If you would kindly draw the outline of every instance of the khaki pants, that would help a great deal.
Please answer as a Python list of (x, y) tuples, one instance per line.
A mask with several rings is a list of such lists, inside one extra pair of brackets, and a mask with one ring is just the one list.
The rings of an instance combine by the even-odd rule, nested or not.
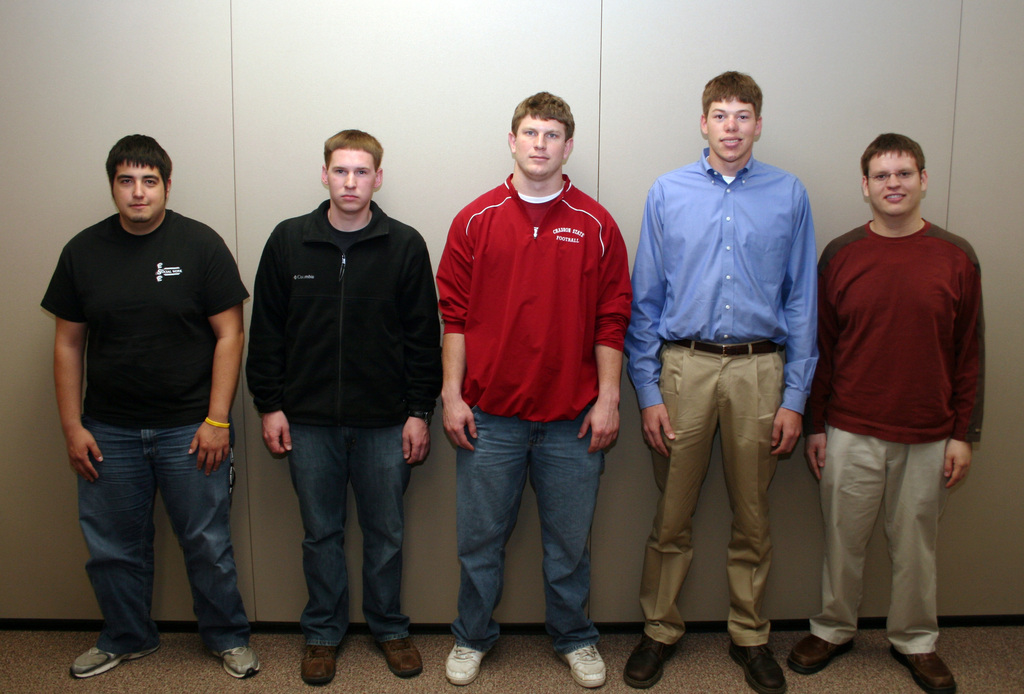
[(936, 544), (939, 518), (948, 494), (942, 472), (946, 440), (922, 444), (897, 444), (828, 427), (826, 455), (820, 486), (821, 505), (825, 526), (825, 546), (822, 585), (822, 612), (811, 620), (811, 633), (836, 645), (851, 640), (855, 634), (862, 591), (865, 553), (880, 506), (884, 505), (885, 530), (892, 562), (892, 582), (887, 624), (888, 639), (904, 655), (934, 652), (938, 635), (936, 597)]
[(693, 515), (707, 470), (715, 430), (720, 426), (724, 474), (733, 516), (731, 540), (728, 547), (727, 573), (730, 591), (729, 632), (736, 645), (749, 646), (767, 643), (770, 623), (760, 615), (771, 558), (767, 491), (776, 467), (776, 457), (770, 454), (770, 438), (783, 387), (783, 360), (780, 353), (721, 357), (668, 343), (663, 350), (660, 387), (676, 439), (665, 441), (670, 453), (669, 459), (653, 453), (654, 475), (661, 494), (646, 547), (640, 598), (646, 621), (645, 634), (663, 643), (675, 643), (686, 630), (676, 602), (692, 560), (691, 528)]

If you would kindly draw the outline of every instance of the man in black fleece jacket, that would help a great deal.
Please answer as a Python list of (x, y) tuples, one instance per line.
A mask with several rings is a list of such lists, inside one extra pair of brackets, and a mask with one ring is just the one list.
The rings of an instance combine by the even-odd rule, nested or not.
[(299, 622), (307, 641), (300, 674), (308, 684), (326, 684), (334, 677), (337, 648), (348, 627), (348, 587), (344, 549), (347, 485), (352, 484), (364, 539), (363, 614), (392, 672), (402, 678), (421, 673), (421, 656), (409, 638), (409, 618), (401, 612), (400, 598), (404, 520), (403, 498), (412, 466), (425, 460), (430, 448), (429, 423), (441, 385), (440, 333), (432, 271), (426, 244), (417, 230), (388, 217), (371, 199), (382, 182), (382, 146), (372, 135), (356, 130), (345, 130), (326, 140), (322, 181), (331, 196), (313, 212), (279, 223), (266, 244), (255, 280), (247, 379), (262, 420), (263, 439), (272, 454), (287, 455), (304, 525), (303, 562), (309, 598)]

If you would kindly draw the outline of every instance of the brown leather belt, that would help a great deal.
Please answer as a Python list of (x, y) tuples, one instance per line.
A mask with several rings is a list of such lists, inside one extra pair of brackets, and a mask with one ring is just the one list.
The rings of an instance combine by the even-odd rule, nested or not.
[(686, 339), (670, 341), (674, 344), (687, 348), (691, 348), (697, 351), (705, 352), (723, 356), (730, 356), (772, 353), (783, 350), (781, 346), (769, 340), (764, 340), (752, 343), (728, 344), (705, 343)]

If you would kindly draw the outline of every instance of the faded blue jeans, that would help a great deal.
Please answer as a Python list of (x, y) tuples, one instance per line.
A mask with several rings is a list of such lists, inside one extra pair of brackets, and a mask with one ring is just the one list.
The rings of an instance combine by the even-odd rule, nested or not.
[(199, 425), (154, 429), (136, 429), (113, 426), (83, 416), (82, 423), (92, 433), (103, 455), (103, 462), (91, 461), (100, 476), (94, 482), (78, 479), (80, 524), (90, 553), (86, 568), (105, 621), (96, 647), (115, 654), (136, 652), (159, 645), (158, 630), (150, 615), (153, 589), (154, 539), (153, 507), (156, 490), (160, 491), (174, 531), (183, 550), (200, 636), (207, 647), (217, 652), (248, 644), (250, 629), (238, 588), (229, 524), (230, 508), (229, 481), (231, 464), (225, 463), (209, 476), (197, 468), (197, 456), (187, 452)]
[(472, 441), (475, 451), (457, 449), (457, 530), (461, 577), (458, 601), (458, 616), (452, 626), (457, 645), (487, 652), (498, 639), (500, 628), (492, 615), (502, 595), (506, 544), (515, 526), (527, 475), (536, 494), (541, 525), (547, 632), (553, 637), (555, 650), (563, 654), (598, 643), (599, 633), (586, 611), (590, 586), (590, 559), (588, 542), (604, 460), (604, 452), (588, 453), (590, 437), (576, 438), (587, 410), (572, 421), (532, 422), (513, 417), (493, 416), (473, 407), (478, 437)]
[(404, 532), (404, 493), (409, 483), (411, 470), (402, 453), (402, 425), (380, 428), (331, 427), (291, 424), (292, 450), (289, 455), (291, 477), (298, 497), (305, 535), (303, 543), (303, 564), (309, 599), (299, 621), (308, 645), (337, 646), (346, 633), (349, 623), (349, 595), (344, 545), (348, 483), (352, 484), (363, 541), (363, 615), (376, 640), (385, 641), (408, 636), (409, 618), (401, 612), (402, 547)]

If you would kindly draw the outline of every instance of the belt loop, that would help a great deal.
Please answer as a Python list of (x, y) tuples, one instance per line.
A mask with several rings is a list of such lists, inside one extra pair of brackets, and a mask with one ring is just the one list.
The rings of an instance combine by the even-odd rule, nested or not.
[(691, 357), (694, 356), (697, 342), (693, 339), (689, 340), (689, 354)]

